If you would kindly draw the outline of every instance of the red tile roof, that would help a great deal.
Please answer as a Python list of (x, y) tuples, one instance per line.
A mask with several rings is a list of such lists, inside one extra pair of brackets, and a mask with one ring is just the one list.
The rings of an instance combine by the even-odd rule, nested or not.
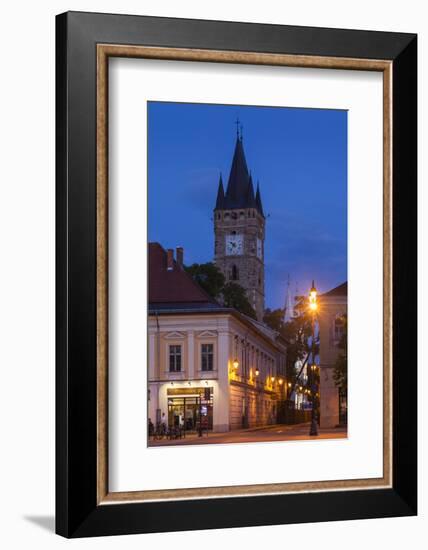
[(174, 259), (172, 271), (167, 269), (167, 252), (159, 243), (153, 242), (149, 244), (149, 304), (165, 304), (190, 303), (198, 307), (218, 305), (216, 301), (207, 294)]

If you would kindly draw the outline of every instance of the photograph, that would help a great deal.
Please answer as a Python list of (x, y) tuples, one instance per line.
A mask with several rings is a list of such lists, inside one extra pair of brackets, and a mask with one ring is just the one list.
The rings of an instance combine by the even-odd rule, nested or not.
[(253, 443), (348, 438), (347, 307), (348, 285), (348, 110), (330, 109), (147, 101), (148, 214), (148, 287), (147, 430), (149, 447), (187, 445)]

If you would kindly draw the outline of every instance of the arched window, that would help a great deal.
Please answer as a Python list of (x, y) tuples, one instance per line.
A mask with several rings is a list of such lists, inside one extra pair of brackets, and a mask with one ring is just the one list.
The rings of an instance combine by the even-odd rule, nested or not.
[(235, 281), (239, 280), (239, 271), (236, 265), (233, 265), (232, 267), (231, 274), (231, 278), (234, 282)]

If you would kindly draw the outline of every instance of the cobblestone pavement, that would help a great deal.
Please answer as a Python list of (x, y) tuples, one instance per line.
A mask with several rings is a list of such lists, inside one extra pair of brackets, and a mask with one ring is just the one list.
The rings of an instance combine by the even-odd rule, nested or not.
[(166, 438), (159, 440), (149, 440), (149, 446), (184, 445), (207, 444), (242, 443), (257, 442), (285, 441), (329, 439), (347, 438), (347, 433), (346, 428), (342, 427), (327, 429), (319, 429), (319, 436), (309, 436), (309, 423), (304, 424), (290, 425), (284, 425), (280, 424), (258, 428), (243, 430), (236, 430), (224, 433), (217, 433), (211, 432), (207, 435), (205, 432), (202, 438), (194, 433), (188, 433), (184, 438), (171, 440)]

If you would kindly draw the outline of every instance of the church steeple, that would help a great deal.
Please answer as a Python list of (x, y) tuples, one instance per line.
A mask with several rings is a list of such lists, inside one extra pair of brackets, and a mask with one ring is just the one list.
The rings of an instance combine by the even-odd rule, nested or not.
[(249, 173), (246, 160), (242, 141), (242, 137), (238, 134), (237, 136), (233, 158), (229, 177), (225, 199), (225, 208), (231, 209), (236, 208), (246, 208), (246, 200), (249, 178)]
[(252, 175), (248, 168), (243, 144), (242, 129), (237, 119), (237, 132), (235, 145), (226, 192), (220, 175), (213, 218), (214, 226), (214, 260), (216, 265), (224, 275), (227, 282), (233, 282), (240, 285), (245, 291), (248, 299), (256, 314), (258, 320), (262, 321), (264, 313), (264, 259), (265, 217), (263, 211), (259, 184), (255, 193)]

